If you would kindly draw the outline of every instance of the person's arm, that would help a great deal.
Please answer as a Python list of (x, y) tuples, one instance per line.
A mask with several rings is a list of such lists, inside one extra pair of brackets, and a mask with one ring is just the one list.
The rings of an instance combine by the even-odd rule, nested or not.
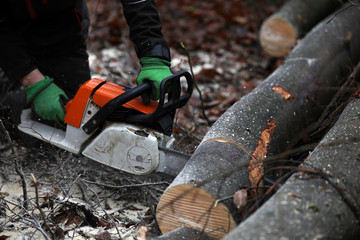
[(172, 75), (170, 68), (170, 62), (171, 58), (169, 48), (167, 42), (163, 39), (162, 28), (160, 18), (154, 2), (153, 0), (121, 0), (124, 8), (124, 14), (130, 29), (130, 38), (135, 45), (135, 49), (141, 65), (142, 67), (137, 79), (137, 84), (139, 85), (148, 80), (152, 83), (153, 87), (151, 94), (144, 94), (142, 97), (144, 103), (148, 104), (151, 98), (158, 101), (160, 94), (160, 86), (163, 79)]
[(27, 52), (27, 47), (25, 42), (22, 37), (18, 34), (16, 29), (13, 24), (8, 15), (6, 6), (2, 6), (0, 9), (0, 59), (0, 67), (5, 73), (8, 78), (12, 81), (19, 81), (36, 68), (36, 62)]
[(124, 15), (126, 19), (130, 29), (130, 38), (134, 44), (137, 55), (140, 60), (143, 57), (155, 57), (164, 59), (170, 62), (170, 52), (167, 43), (163, 37), (162, 31), (162, 27), (159, 15), (153, 0), (121, 0), (122, 4), (124, 8)]
[(32, 104), (36, 113), (42, 118), (48, 120), (64, 120), (65, 112), (63, 108), (62, 100), (67, 100), (66, 94), (54, 84), (52, 79), (45, 76), (38, 70), (35, 59), (28, 55), (26, 44), (21, 35), (16, 32), (16, 28), (12, 24), (4, 8), (0, 9), (0, 66), (10, 81), (20, 81), (24, 88), (28, 102)]

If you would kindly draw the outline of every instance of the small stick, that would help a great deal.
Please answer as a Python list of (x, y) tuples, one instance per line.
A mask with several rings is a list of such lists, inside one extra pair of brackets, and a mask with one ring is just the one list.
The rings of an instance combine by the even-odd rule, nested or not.
[(15, 169), (17, 173), (20, 177), (21, 178), (23, 194), (24, 202), (24, 208), (27, 209), (28, 209), (28, 202), (27, 185), (25, 179), (25, 177), (17, 158), (15, 150), (10, 136), (8, 132), (3, 124), (2, 120), (0, 119), (0, 129), (5, 135), (7, 140), (10, 144), (13, 157), (15, 161)]
[(202, 94), (198, 86), (195, 81), (195, 77), (194, 75), (192, 66), (190, 56), (183, 42), (181, 42), (181, 45), (185, 52), (187, 56), (190, 68), (191, 74), (194, 80), (194, 85), (199, 94), (199, 96), (201, 104), (201, 108), (203, 116), (207, 122), (209, 127), (210, 126), (212, 125), (212, 124), (210, 120), (208, 118), (205, 112), (204, 102), (203, 101)]
[(35, 193), (36, 197), (35, 199), (36, 201), (36, 205), (38, 209), (40, 212), (41, 217), (44, 223), (45, 228), (51, 233), (53, 239), (55, 239), (55, 233), (52, 231), (47, 222), (45, 213), (43, 212), (41, 207), (39, 203), (38, 185), (38, 184), (34, 175), (31, 172), (31, 174), (33, 181), (35, 189)]
[(95, 182), (83, 179), (82, 180), (83, 182), (96, 185), (105, 187), (115, 189), (128, 188), (137, 187), (141, 187), (155, 185), (160, 185), (165, 184), (169, 185), (169, 183), (167, 182), (158, 182), (148, 183), (134, 184), (122, 185), (118, 186), (105, 184), (103, 183)]

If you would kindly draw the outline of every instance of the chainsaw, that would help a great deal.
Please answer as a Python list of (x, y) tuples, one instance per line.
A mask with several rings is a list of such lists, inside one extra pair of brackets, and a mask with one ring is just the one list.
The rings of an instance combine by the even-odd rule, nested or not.
[(147, 106), (142, 103), (141, 95), (152, 92), (152, 84), (148, 81), (133, 88), (116, 84), (97, 78), (89, 80), (80, 87), (73, 99), (68, 102), (65, 107), (66, 113), (65, 117), (66, 129), (57, 128), (33, 119), (31, 108), (22, 110), (21, 122), (18, 126), (19, 130), (27, 134), (70, 152), (83, 155), (93, 160), (106, 165), (132, 174), (141, 175), (149, 174), (153, 172), (162, 172), (174, 176), (178, 174), (189, 159), (190, 155), (174, 150), (174, 139), (172, 135), (172, 127), (175, 114), (177, 109), (185, 105), (191, 96), (193, 89), (193, 79), (187, 71), (180, 71), (162, 81), (160, 88), (160, 101), (151, 101)]

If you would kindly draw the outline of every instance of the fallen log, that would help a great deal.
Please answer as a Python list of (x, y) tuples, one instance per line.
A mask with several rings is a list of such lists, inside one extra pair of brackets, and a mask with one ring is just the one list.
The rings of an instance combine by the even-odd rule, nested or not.
[(320, 21), (334, 11), (338, 7), (341, 5), (341, 1), (335, 0), (320, 0), (316, 1), (308, 0), (289, 0), (279, 10), (264, 21), (260, 29), (259, 37), (261, 45), (268, 54), (275, 57), (281, 57), (287, 55), (295, 45), (298, 39), (304, 36), (307, 31), (308, 31)]
[(203, 233), (195, 229), (190, 228), (186, 227), (183, 226), (183, 227), (178, 228), (171, 231), (163, 235), (156, 237), (150, 238), (145, 239), (147, 240), (212, 240), (212, 239)]
[[(360, 93), (358, 99), (351, 102), (345, 109), (340, 118), (306, 160), (296, 173), (292, 175), (276, 194), (251, 216), (242, 223), (233, 231), (223, 240), (255, 239), (358, 239), (360, 235), (360, 160)], [(360, 82), (360, 73), (356, 79)]]
[[(344, 78), (352, 67), (360, 58), (360, 25), (355, 23), (360, 22), (360, 11), (359, 7), (352, 7), (345, 13), (338, 16), (328, 24), (324, 21), (314, 28), (292, 52), (284, 63), (259, 86), (250, 93), (242, 98), (224, 113), (212, 127), (184, 168), (164, 193), (159, 202), (156, 215), (159, 226), (163, 234), (182, 226), (186, 226), (203, 231), (212, 238), (219, 239), (235, 228), (240, 219), (234, 204), (228, 197), (233, 195), (241, 186), (256, 187), (261, 184), (264, 167), (263, 159), (269, 155), (281, 153), (287, 146), (301, 131), (319, 118), (321, 111), (329, 102)], [(215, 205), (217, 199), (227, 199)]]

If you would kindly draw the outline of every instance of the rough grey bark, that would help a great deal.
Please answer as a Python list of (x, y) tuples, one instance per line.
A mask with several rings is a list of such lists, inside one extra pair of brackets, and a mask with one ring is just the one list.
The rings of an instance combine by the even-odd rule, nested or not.
[(290, 178), (278, 192), (250, 217), (242, 223), (223, 240), (254, 239), (290, 239), (359, 239), (360, 233), (360, 139), (360, 98), (353, 101), (347, 106), (339, 119), (316, 148), (309, 156), (298, 172), (294, 174)]
[[(220, 205), (214, 205), (214, 199), (221, 199), (233, 195), (240, 186), (249, 186), (254, 185), (251, 170), (258, 168), (263, 171), (263, 158), (268, 155), (281, 153), (294, 138), (305, 128), (318, 119), (324, 106), (328, 104), (342, 81), (360, 58), (360, 7), (352, 7), (328, 23), (328, 18), (316, 26), (293, 50), (283, 65), (270, 76), (258, 87), (237, 102), (220, 117), (207, 134), (187, 164), (164, 193), (159, 203), (157, 211), (157, 218), (161, 230), (165, 233), (184, 224), (203, 231), (214, 238), (220, 238), (233, 228), (232, 221), (238, 222), (237, 212), (232, 200), (223, 201)], [(205, 197), (200, 202), (194, 194), (187, 195), (186, 187), (200, 189), (201, 194)], [(220, 215), (222, 220), (218, 225), (211, 225)], [(263, 155), (256, 155), (259, 148), (264, 151)], [(263, 139), (263, 132), (267, 133), (267, 139)], [(209, 200), (208, 206), (205, 201), (206, 196)], [(203, 210), (203, 204), (210, 207)], [(265, 132), (273, 126), (273, 131)], [(228, 216), (227, 222), (223, 217)], [(254, 154), (256, 158), (254, 163)]]
[(338, 7), (341, 5), (341, 1), (335, 0), (319, 0), (315, 1), (311, 0), (291, 0), (284, 3), (284, 5), (275, 13), (265, 20), (260, 29), (260, 42), (265, 51), (272, 56), (278, 57), (287, 55), (295, 45), (297, 40), (305, 35), (306, 32), (308, 31), (320, 21), (334, 11)]
[(146, 239), (149, 240), (212, 240), (212, 239), (203, 233), (195, 229), (190, 228), (186, 227), (183, 226), (183, 227), (178, 228), (171, 231), (163, 235), (157, 237)]

